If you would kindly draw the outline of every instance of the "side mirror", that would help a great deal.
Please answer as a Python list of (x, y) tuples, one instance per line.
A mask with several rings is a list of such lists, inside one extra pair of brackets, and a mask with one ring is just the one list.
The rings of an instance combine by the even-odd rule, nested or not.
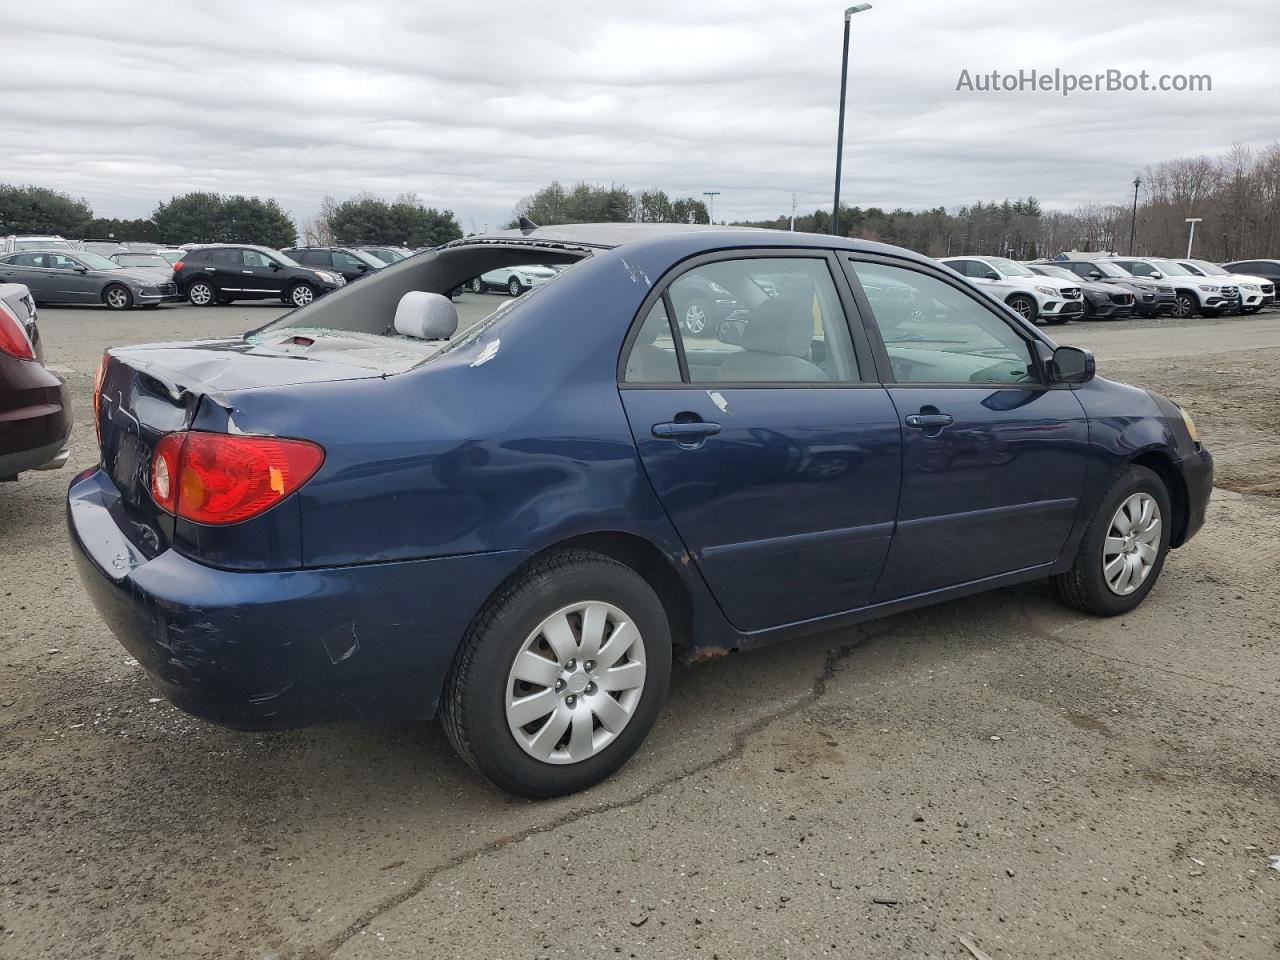
[(276, 261), (271, 261), (271, 269), (278, 271), (283, 268), (283, 265)]
[(366, 272), (371, 269), (370, 265), (361, 261), (359, 264), (359, 270), (362, 272)]
[(1100, 271), (1093, 270), (1088, 272), (1088, 278), (1092, 280), (1097, 280), (1102, 279), (1103, 275)]
[(87, 274), (89, 271), (87, 267), (82, 265), (78, 265), (74, 268), (75, 272), (82, 274)]
[(729, 345), (740, 346), (744, 338), (746, 323), (741, 320), (726, 319), (722, 321), (718, 329), (717, 338), (719, 342)]
[(984, 274), (984, 278), (990, 280), (997, 281), (1001, 279), (1000, 275), (993, 271), (989, 271)]
[(1096, 370), (1094, 357), (1090, 351), (1070, 346), (1059, 346), (1053, 352), (1048, 364), (1050, 377), (1054, 382), (1071, 383), (1085, 383), (1094, 378)]
[(1154, 270), (1148, 275), (1154, 279), (1162, 279), (1164, 275), (1161, 271)]

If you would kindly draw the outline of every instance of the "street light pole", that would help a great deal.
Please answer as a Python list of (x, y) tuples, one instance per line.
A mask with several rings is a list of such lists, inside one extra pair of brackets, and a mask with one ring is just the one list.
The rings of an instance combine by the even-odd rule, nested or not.
[(703, 195), (708, 197), (708, 209), (709, 223), (714, 225), (714, 218), (713, 214), (714, 208), (714, 198), (720, 194), (720, 191), (703, 191)]
[(1141, 182), (1141, 177), (1135, 177), (1134, 182), (1134, 198), (1132, 211), (1131, 230), (1131, 234), (1128, 254), (1133, 257), (1134, 251), (1136, 232), (1136, 214), (1138, 198), (1138, 192)]
[(1191, 224), (1186, 257), (1189, 259), (1192, 257), (1192, 247), (1194, 239), (1195, 225), (1204, 218), (1190, 218), (1185, 218), (1185, 222)]
[(844, 136), (847, 76), (851, 19), (854, 14), (871, 9), (871, 3), (861, 3), (846, 9), (844, 15), (844, 24), (837, 141), (832, 227), (831, 231), (833, 235), (839, 235), (840, 193), (842, 173), (842, 159)]

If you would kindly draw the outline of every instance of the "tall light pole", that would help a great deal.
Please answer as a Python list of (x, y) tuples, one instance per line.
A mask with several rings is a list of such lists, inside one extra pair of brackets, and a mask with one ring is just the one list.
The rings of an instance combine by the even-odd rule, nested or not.
[(846, 8), (844, 15), (843, 47), (839, 105), (833, 212), (831, 233), (839, 236), (840, 193), (842, 173), (842, 160), (845, 118), (846, 91), (850, 32), (850, 22), (853, 15), (870, 9), (872, 5), (867, 2)]
[(1141, 177), (1135, 177), (1134, 182), (1134, 195), (1131, 224), (1131, 234), (1128, 254), (1133, 257), (1134, 251), (1136, 232), (1136, 214), (1138, 198), (1138, 192), (1141, 182)]
[(1186, 256), (1189, 260), (1192, 256), (1192, 247), (1194, 239), (1195, 227), (1196, 223), (1201, 222), (1203, 218), (1190, 218), (1185, 218), (1185, 222), (1190, 223), (1190, 231)]
[(709, 223), (714, 225), (714, 218), (713, 214), (714, 208), (714, 198), (720, 194), (720, 191), (703, 191), (703, 195), (708, 197), (708, 207)]

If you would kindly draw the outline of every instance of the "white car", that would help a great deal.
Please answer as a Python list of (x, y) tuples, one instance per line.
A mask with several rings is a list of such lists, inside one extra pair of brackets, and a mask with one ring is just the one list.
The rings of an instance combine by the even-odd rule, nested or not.
[(1170, 315), (1176, 318), (1189, 318), (1198, 313), (1207, 316), (1214, 316), (1238, 308), (1240, 304), (1240, 292), (1238, 284), (1198, 275), (1170, 259), (1147, 257), (1114, 257), (1107, 260), (1138, 277), (1169, 280), (1175, 288), (1175, 305)]
[(61, 236), (53, 235), (10, 235), (0, 239), (0, 253), (11, 253), (34, 249), (73, 249), (73, 244)]
[(1175, 262), (1196, 275), (1209, 278), (1222, 283), (1236, 283), (1240, 289), (1240, 313), (1253, 315), (1275, 299), (1275, 288), (1272, 282), (1262, 277), (1231, 272), (1216, 264), (1202, 260), (1180, 259)]
[(539, 286), (558, 276), (558, 272), (549, 266), (537, 265), (522, 265), (490, 271), (474, 278), (466, 285), (470, 291), (477, 294), (492, 290), (504, 290), (515, 298), (535, 286)]
[(1023, 264), (1007, 258), (984, 256), (946, 257), (939, 261), (974, 282), (985, 287), (1029, 321), (1058, 324), (1081, 318), (1085, 315), (1085, 304), (1081, 287), (1067, 280), (1039, 275)]

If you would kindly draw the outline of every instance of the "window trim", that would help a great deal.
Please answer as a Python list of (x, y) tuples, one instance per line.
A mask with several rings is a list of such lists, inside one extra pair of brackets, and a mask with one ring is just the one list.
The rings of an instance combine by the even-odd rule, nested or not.
[[(617, 383), (620, 389), (697, 390), (752, 389), (842, 389), (880, 388), (879, 371), (871, 343), (867, 340), (860, 317), (851, 316), (851, 307), (857, 310), (835, 250), (824, 247), (754, 247), (719, 250), (693, 255), (674, 264), (660, 276), (642, 302), (623, 341), (617, 364)], [(851, 346), (858, 379), (845, 381), (800, 382), (780, 381), (691, 381), (682, 338), (668, 290), (681, 277), (705, 264), (748, 259), (780, 259), (784, 258), (822, 261), (827, 266)], [(680, 363), (681, 381), (670, 383), (628, 383), (625, 379), (626, 361), (648, 313), (659, 298), (663, 301)]]
[[(1052, 382), (1047, 375), (1046, 356), (1052, 349), (1042, 336), (1026, 328), (1020, 318), (1015, 319), (1007, 305), (970, 283), (967, 278), (941, 264), (935, 265), (893, 255), (856, 251), (842, 251), (842, 265), (858, 306), (881, 373), (881, 383), (887, 388), (989, 389), (996, 387), (1039, 390), (1068, 389), (1077, 385)], [(936, 279), (960, 292), (1007, 326), (1027, 344), (1028, 353), (1040, 379), (1035, 383), (957, 382), (919, 383), (907, 381), (900, 382), (894, 377), (889, 356), (869, 301), (853, 267), (853, 263), (871, 263), (911, 270)]]

